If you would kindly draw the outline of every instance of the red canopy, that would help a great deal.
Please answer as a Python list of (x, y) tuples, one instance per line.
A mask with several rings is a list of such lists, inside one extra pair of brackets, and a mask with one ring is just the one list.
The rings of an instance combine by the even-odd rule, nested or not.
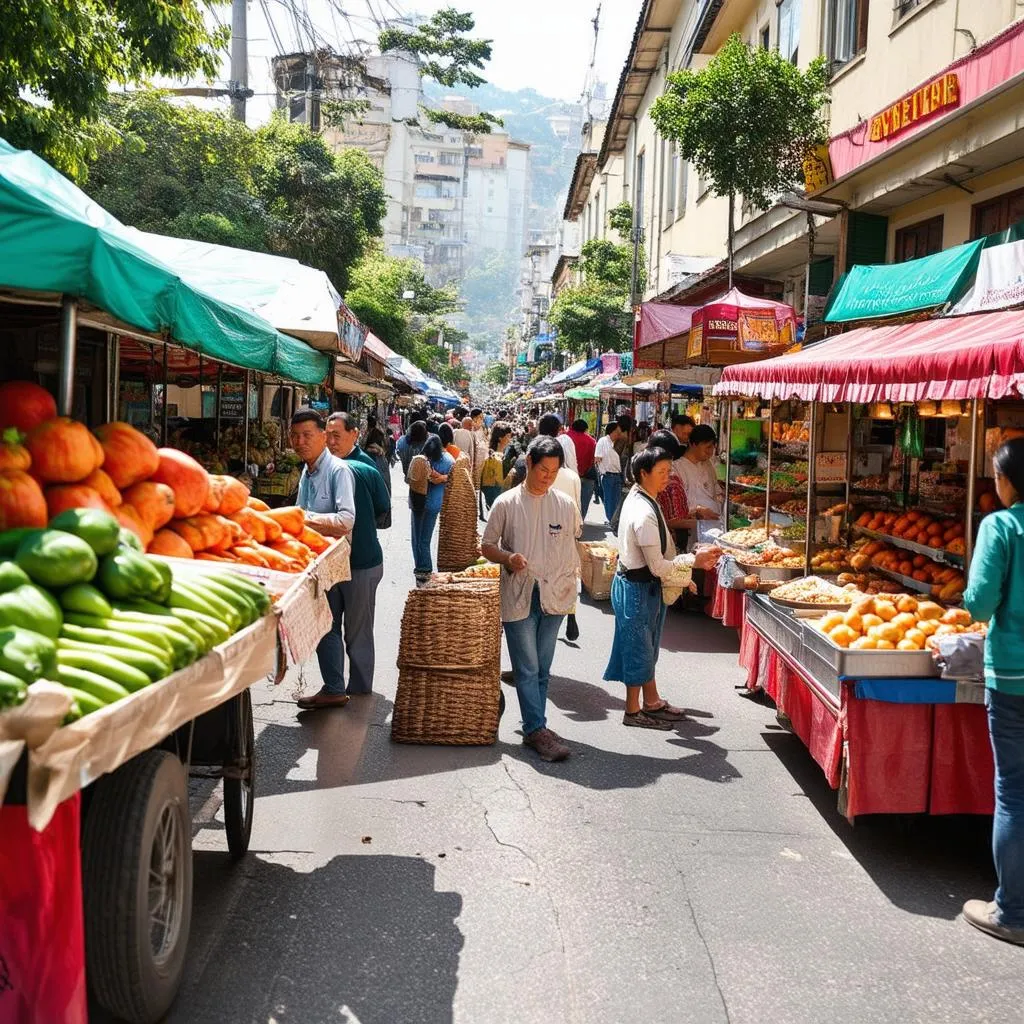
[(715, 394), (799, 399), (829, 402), (917, 401), (925, 399), (999, 398), (1024, 396), (1024, 317), (1018, 310), (930, 320), (903, 325), (855, 330), (825, 341), (803, 351), (755, 363), (732, 366), (725, 369)]
[(640, 307), (634, 339), (634, 369), (677, 367), (685, 366), (688, 337), (693, 315), (700, 307), (684, 306), (661, 302), (645, 302)]

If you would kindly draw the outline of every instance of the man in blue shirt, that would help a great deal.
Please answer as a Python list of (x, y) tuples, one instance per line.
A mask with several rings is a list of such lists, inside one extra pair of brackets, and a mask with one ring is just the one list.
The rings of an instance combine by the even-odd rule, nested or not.
[[(324, 419), (318, 412), (309, 408), (299, 408), (292, 417), (289, 437), (292, 448), (305, 464), (300, 477), (297, 503), (305, 510), (306, 524), (327, 537), (341, 537), (351, 534), (356, 518), (354, 475), (348, 464), (332, 455), (328, 449)], [(326, 595), (334, 617), (333, 629), (319, 642), (317, 656), (324, 685), (318, 693), (297, 701), (301, 711), (342, 706), (350, 700), (345, 691), (344, 672), (344, 648), (341, 635), (343, 606), (339, 583)]]
[(383, 575), (383, 554), (377, 535), (377, 520), (391, 509), (390, 494), (373, 458), (358, 446), (359, 424), (348, 412), (337, 412), (328, 417), (326, 428), (327, 446), (332, 455), (345, 461), (354, 474), (356, 519), (351, 536), (351, 579), (336, 586), (340, 596), (340, 615), (349, 662), (348, 695), (367, 694), (372, 691), (375, 662), (374, 625), (376, 591)]

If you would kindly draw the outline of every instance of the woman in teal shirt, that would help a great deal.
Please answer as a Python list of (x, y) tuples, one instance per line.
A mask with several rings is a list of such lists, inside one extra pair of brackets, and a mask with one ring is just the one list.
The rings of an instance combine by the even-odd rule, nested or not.
[(986, 702), (995, 766), (995, 812), (993, 826), (993, 854), (999, 883), (993, 901), (971, 900), (964, 905), (964, 919), (984, 932), (1024, 946), (1024, 437), (1005, 442), (994, 455), (995, 486), (1004, 508), (981, 521), (963, 604), (976, 620), (990, 623), (985, 645)]

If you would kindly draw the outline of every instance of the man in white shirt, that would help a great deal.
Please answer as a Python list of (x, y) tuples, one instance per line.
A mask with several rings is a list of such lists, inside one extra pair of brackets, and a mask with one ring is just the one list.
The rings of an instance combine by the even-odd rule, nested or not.
[(566, 434), (562, 432), (562, 424), (558, 415), (554, 413), (547, 413), (541, 417), (538, 423), (538, 435), (552, 437), (559, 443), (563, 451), (563, 466), (578, 474), (576, 450), (571, 438)]
[(686, 452), (673, 463), (673, 468), (683, 483), (691, 516), (699, 520), (716, 520), (722, 518), (722, 496), (713, 461), (717, 448), (717, 435), (709, 425), (699, 425), (692, 430)]
[(614, 445), (623, 436), (617, 420), (606, 424), (604, 436), (600, 438), (596, 444), (594, 458), (600, 475), (602, 500), (608, 525), (618, 506), (622, 489), (622, 469), (619, 455)]
[(523, 742), (546, 761), (562, 761), (571, 753), (563, 741), (546, 726), (546, 694), (557, 639), (563, 617), (572, 610), (576, 602), (578, 565), (576, 542), (582, 528), (578, 504), (553, 486), (563, 462), (562, 448), (554, 438), (545, 436), (533, 440), (526, 454), (526, 481), (499, 496), (492, 506), (480, 548), (484, 557), (503, 566), (500, 577), (501, 613), (523, 720)]

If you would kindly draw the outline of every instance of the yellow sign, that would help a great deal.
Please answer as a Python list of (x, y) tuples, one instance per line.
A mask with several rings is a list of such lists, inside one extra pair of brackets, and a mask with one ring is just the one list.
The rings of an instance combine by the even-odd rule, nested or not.
[(688, 359), (700, 358), (703, 353), (703, 326), (699, 323), (693, 323), (690, 329), (689, 336), (687, 354)]
[(816, 192), (830, 184), (832, 180), (831, 166), (827, 146), (822, 146), (806, 154), (803, 161), (803, 170), (806, 193)]
[(871, 119), (869, 137), (872, 142), (881, 141), (896, 135), (940, 111), (960, 105), (959, 79), (956, 73), (948, 72), (927, 83)]

